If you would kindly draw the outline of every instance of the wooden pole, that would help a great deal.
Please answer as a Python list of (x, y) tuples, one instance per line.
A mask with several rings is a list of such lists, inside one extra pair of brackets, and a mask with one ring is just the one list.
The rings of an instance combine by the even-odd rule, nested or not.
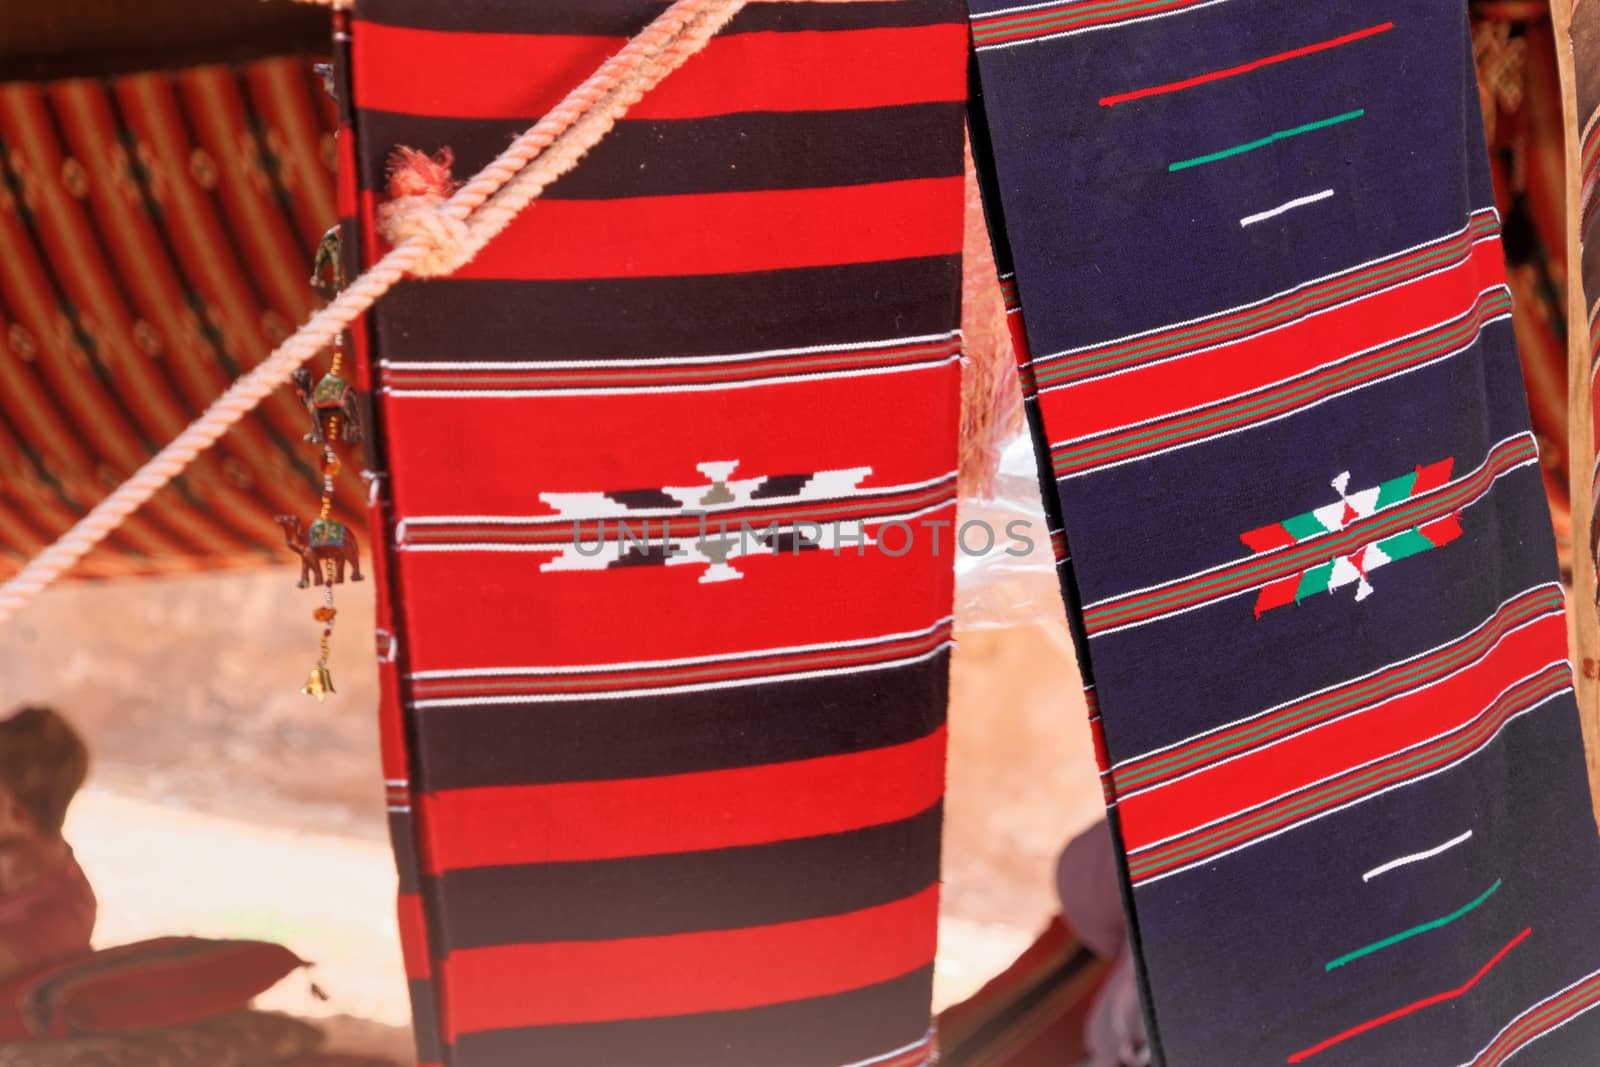
[(1587, 303), (1582, 284), (1580, 237), (1581, 145), (1571, 24), (1576, 3), (1596, 4), (1598, 0), (1549, 0), (1563, 102), (1566, 183), (1565, 187), (1569, 396), (1569, 468), (1572, 526), (1572, 585), (1568, 601), (1568, 626), (1578, 705), (1583, 732), (1592, 799), (1600, 818), (1600, 617), (1596, 610), (1596, 571), (1589, 545), (1589, 523), (1593, 505), (1591, 476), (1595, 459)]

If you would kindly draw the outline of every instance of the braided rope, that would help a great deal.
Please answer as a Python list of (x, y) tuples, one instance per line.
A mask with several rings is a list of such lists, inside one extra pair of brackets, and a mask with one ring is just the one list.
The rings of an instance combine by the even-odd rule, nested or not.
[(412, 218), (399, 226), (403, 238), (254, 368), (231, 385), (203, 414), (0, 588), (0, 624), (65, 572), (292, 375), (293, 371), (335, 341), (347, 327), (408, 274), (432, 275), (443, 262), (454, 269), (467, 261), (558, 178), (570, 171), (641, 97), (700, 50), (743, 7), (746, 0), (678, 0), (493, 161), (435, 209), (438, 219)]

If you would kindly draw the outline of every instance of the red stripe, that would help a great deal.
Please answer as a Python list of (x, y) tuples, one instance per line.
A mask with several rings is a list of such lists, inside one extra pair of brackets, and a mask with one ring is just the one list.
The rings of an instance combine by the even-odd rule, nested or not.
[(1197, 828), (1376, 759), (1380, 759), (1452, 729), (1491, 704), (1499, 693), (1544, 665), (1565, 656), (1565, 620), (1558, 613), (1540, 619), (1506, 636), (1489, 655), (1433, 686), (1360, 711), (1275, 744), (1145, 791), (1122, 796), (1122, 827), (1129, 849), (1141, 848)]
[[(441, 965), (451, 995), (447, 1023), (448, 1039), (479, 1030), (667, 1016), (748, 1008), (844, 992), (896, 978), (927, 965), (934, 956), (939, 887), (933, 886), (909, 898), (837, 916), (741, 929), (600, 941), (512, 945), (455, 952)], [(537, 995), (528, 995), (528, 975), (551, 976), (558, 980), (541, 982)]]
[(1317, 53), (1384, 32), (1393, 28), (1393, 22), (1387, 22), (1325, 41), (1261, 58), (1247, 63), (1182, 80), (1101, 98), (1099, 102), (1102, 106), (1111, 106), (1133, 100), (1180, 91), (1184, 89), (1250, 72), (1276, 63)]
[[(868, 638), (923, 630), (950, 613), (953, 581), (948, 524), (936, 555), (930, 529), (913, 524), (914, 544), (904, 556), (893, 557), (876, 548), (804, 551), (742, 556), (731, 562), (744, 578), (707, 584), (698, 581), (705, 568), (697, 564), (649, 565), (611, 569), (539, 572), (550, 552), (406, 552), (401, 566), (402, 594), (396, 601), (403, 613), (408, 670), (510, 666), (579, 665), (703, 656)], [(951, 523), (955, 518), (954, 502), (915, 521)]]
[[(654, 119), (694, 118), (748, 111), (795, 111), (866, 108), (965, 99), (966, 26), (953, 24), (827, 32), (761, 32), (714, 38), (700, 54), (654, 89), (629, 112), (629, 118)], [(450, 32), (402, 28), (357, 21), (353, 41), (354, 98), (359, 107), (438, 117), (536, 119), (547, 112), (623, 46), (621, 38)], [(520, 77), (485, 77), (491, 71), (528, 72)], [(420, 77), (415, 56), (428, 56), (426, 75)]]
[[(397, 662), (380, 658), (377, 669), (380, 681), (378, 712), (380, 763), (385, 778), (408, 778), (408, 758), (405, 736), (405, 713), (400, 691), (401, 677)], [(372, 549), (366, 562), (369, 566), (378, 604), (375, 609), (379, 629), (389, 633), (387, 640), (390, 650), (400, 638), (394, 636), (389, 616), (387, 585), (388, 553), (385, 546)], [(378, 521), (373, 521), (368, 530), (383, 529)], [(382, 520), (380, 514), (371, 514), (371, 520)]]
[(1092, 744), (1097, 770), (1103, 774), (1110, 770), (1111, 765), (1104, 735), (1102, 718), (1097, 714), (1092, 714), (1088, 720), (1091, 732)]
[(1039, 400), (1047, 423), (1072, 427), (1074, 440), (1124, 428), (1275, 384), (1318, 367), (1440, 323), (1471, 309), (1474, 299), (1487, 287), (1504, 281), (1501, 242), (1485, 239), (1474, 246), (1467, 259), (1450, 268), (1284, 327), (1195, 354), (1057, 388), (1046, 387)]
[(403, 893), (398, 896), (397, 905), (398, 927), (407, 980), (429, 979), (431, 975), (424, 908), (420, 893)]
[(1240, 535), (1241, 541), (1254, 552), (1265, 552), (1295, 544), (1297, 539), (1280, 523), (1276, 522), (1246, 532)]
[(1258, 593), (1254, 608), (1254, 614), (1257, 619), (1267, 611), (1295, 602), (1304, 572), (1296, 572), (1288, 577), (1263, 585)]
[(1416, 476), (1409, 495), (1413, 497), (1445, 485), (1449, 482), (1453, 469), (1453, 456), (1425, 466), (1421, 466), (1416, 469)]
[[(341, 126), (336, 132), (336, 148), (340, 178), (337, 184), (337, 208), (340, 218), (353, 218), (357, 214), (359, 190), (354, 176), (358, 174), (353, 131), (349, 126)], [(363, 219), (371, 219), (371, 214), (364, 214)], [(346, 175), (351, 176), (349, 180), (344, 179)]]
[(576, 861), (682, 852), (758, 844), (849, 831), (907, 818), (929, 808), (942, 797), (946, 733), (942, 726), (922, 739), (875, 750), (771, 765), (644, 778), (466, 789), (422, 795), (424, 825), (433, 844), (430, 873), (481, 866)]
[(460, 279), (540, 280), (669, 276), (745, 272), (891, 260), (960, 253), (963, 178), (954, 176), (831, 188), (700, 194), (592, 201), (552, 199), (523, 214), (453, 277)]
[[(738, 459), (733, 478), (873, 466), (863, 486), (905, 485), (946, 475), (957, 466), (954, 438), (932, 447), (921, 435), (905, 432), (907, 411), (933, 426), (954, 426), (959, 404), (959, 370), (954, 362), (937, 368), (882, 375), (691, 392), (516, 398), (451, 398), (385, 397), (384, 414), (388, 436), (414, 454), (438, 457), (450, 466), (471, 465), (472, 478), (408, 477), (404, 468), (394, 474), (394, 497), (399, 515), (551, 514), (537, 494), (702, 484), (701, 462)], [(538, 471), (529, 470), (527, 456), (542, 457)]]
[(1455, 989), (1430, 996), (1344, 1031), (1317, 1044), (1301, 1050), (1289, 1056), (1287, 1062), (1292, 1064), (1301, 1062), (1351, 1038), (1399, 1019), (1431, 1006), (1461, 997), (1472, 989), (1520, 943), (1531, 934), (1531, 928), (1526, 928), (1501, 949), (1468, 981)]
[(1462, 533), (1458, 512), (1422, 526), (1418, 528), (1422, 536), (1436, 547), (1447, 544), (1459, 538)]
[[(1008, 333), (1012, 342), (1013, 354), (1019, 368), (1027, 369), (1031, 368), (1031, 354), (1026, 335), (1021, 309), (1017, 308), (1007, 314), (1006, 319)], [(1031, 383), (1031, 372), (1026, 379)]]

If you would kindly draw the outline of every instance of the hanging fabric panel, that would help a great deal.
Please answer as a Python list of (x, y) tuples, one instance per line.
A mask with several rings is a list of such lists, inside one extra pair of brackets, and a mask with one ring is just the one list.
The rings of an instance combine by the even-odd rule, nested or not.
[[(410, 747), (391, 771), (409, 965), (420, 999), (423, 1058), (464, 1067), (513, 1063), (907, 1065), (926, 1062), (936, 917), (952, 571), (948, 552), (899, 524), (955, 518), (965, 25), (960, 0), (751, 5), (701, 53), (645, 98), (588, 158), (453, 278), (403, 283), (376, 308), (359, 343), (376, 388), (387, 532), (380, 624), (396, 632), (384, 693), (389, 733)], [(371, 214), (394, 146), (452, 150), (460, 177), (482, 166), (664, 8), (656, 3), (361, 0), (350, 28), (353, 188), (367, 259), (376, 251)], [(861, 534), (889, 551), (838, 543)]]
[(1592, 928), (1600, 877), (1549, 519), (1517, 359), (1464, 6), (1217, 0), (1013, 5), (976, 0), (971, 21), (999, 227), (1006, 238), (1025, 341), (1023, 374), (1064, 532), (1065, 586), (1078, 620), (1158, 1060), (1175, 1067), (1278, 1063), (1495, 1065), (1508, 1058), (1560, 1067), (1589, 1061), (1600, 1021), (1600, 948)]

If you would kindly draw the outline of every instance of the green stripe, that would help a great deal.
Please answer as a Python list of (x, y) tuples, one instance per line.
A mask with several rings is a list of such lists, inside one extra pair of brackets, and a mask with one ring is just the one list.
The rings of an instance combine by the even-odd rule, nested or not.
[(1281, 525), (1297, 542), (1334, 531), (1315, 516), (1315, 512), (1305, 512), (1282, 521)]
[(1329, 971), (1403, 941), (1454, 922), (1479, 907), (1501, 887), (1503, 881), (1497, 879), (1491, 887), (1473, 901), (1449, 915), (1411, 928), (1332, 960), (1325, 965), (1325, 970)]
[(1295, 598), (1297, 603), (1307, 597), (1325, 591), (1329, 588), (1333, 575), (1334, 563), (1330, 561), (1304, 571), (1297, 589)]
[(1169, 164), (1168, 171), (1172, 172), (1238, 155), (1265, 146), (1274, 142), (1358, 118), (1364, 115), (1364, 109), (1358, 109), (1343, 114), (1274, 133), (1260, 139), (1213, 153)]
[(1415, 528), (1378, 541), (1374, 546), (1392, 562), (1402, 560), (1437, 547)]
[(1379, 485), (1375, 508), (1380, 509), (1394, 502), (1405, 499), (1411, 495), (1417, 476), (1416, 471), (1384, 481)]

